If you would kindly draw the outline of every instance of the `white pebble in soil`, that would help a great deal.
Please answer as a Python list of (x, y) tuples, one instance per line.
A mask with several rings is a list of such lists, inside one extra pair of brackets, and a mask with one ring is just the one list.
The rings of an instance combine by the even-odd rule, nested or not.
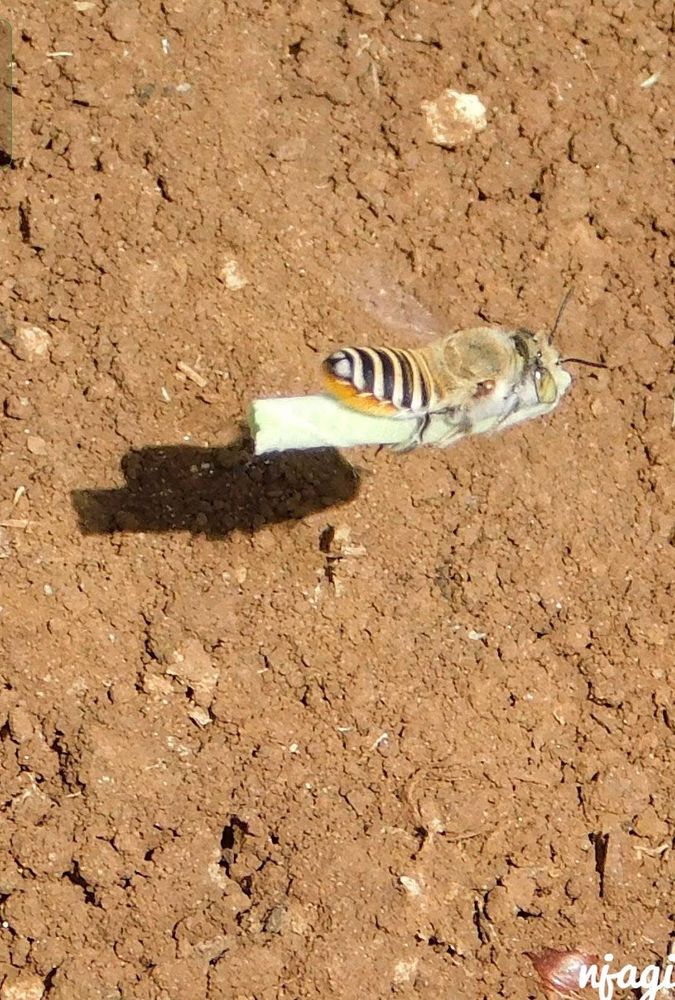
[(14, 355), (20, 360), (30, 362), (48, 359), (52, 338), (48, 332), (37, 326), (23, 323), (19, 323), (13, 329), (9, 329), (2, 333), (1, 338), (8, 346)]
[(424, 114), (432, 142), (448, 149), (468, 141), (487, 127), (486, 109), (479, 97), (473, 94), (467, 94), (448, 89), (435, 100), (423, 101), (421, 107)]

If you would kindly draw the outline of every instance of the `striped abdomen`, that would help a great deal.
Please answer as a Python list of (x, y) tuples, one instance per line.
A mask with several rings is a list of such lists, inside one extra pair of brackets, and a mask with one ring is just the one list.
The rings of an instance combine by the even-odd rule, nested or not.
[(405, 416), (425, 414), (431, 410), (438, 398), (426, 360), (420, 352), (383, 348), (343, 348), (326, 359), (323, 364), (324, 381), (327, 389), (331, 394), (352, 407), (368, 412), (393, 414), (400, 413)]

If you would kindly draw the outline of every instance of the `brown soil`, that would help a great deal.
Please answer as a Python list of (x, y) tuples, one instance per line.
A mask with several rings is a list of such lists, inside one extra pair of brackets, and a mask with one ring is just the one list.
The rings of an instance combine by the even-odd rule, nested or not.
[[(673, 599), (673, 298), (668, 269), (673, 206), (669, 156), (673, 108), (667, 66), (671, 3), (573, 0), (548, 4), (395, 0), (173, 0), (139, 6), (128, 0), (23, 5), (14, 0), (4, 10), (14, 25), (14, 161), (0, 179), (3, 235), (0, 454), (2, 837), (0, 961), (4, 1000), (272, 1000), (276, 998), (523, 998), (542, 995), (524, 951), (578, 946), (643, 965), (664, 954), (673, 933)], [(439, 312), (450, 329), (484, 321), (548, 327), (567, 285), (576, 289), (557, 338), (565, 353), (609, 362), (611, 370), (576, 369), (573, 388), (552, 417), (444, 452), (322, 454), (253, 462), (236, 444), (237, 424), (251, 397), (314, 390), (320, 359), (341, 343), (382, 341), (387, 334), (347, 292), (350, 273), (373, 264)], [(429, 143), (420, 106), (449, 87), (479, 95), (488, 110), (488, 128), (454, 150)], [(16, 343), (16, 325), (26, 321), (50, 333), (49, 351), (40, 357)]]

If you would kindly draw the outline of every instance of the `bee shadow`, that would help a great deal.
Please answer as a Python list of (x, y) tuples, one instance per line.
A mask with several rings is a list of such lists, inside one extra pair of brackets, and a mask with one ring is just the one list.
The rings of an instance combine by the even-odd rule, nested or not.
[(130, 450), (123, 458), (121, 465), (127, 485), (114, 489), (83, 489), (72, 491), (71, 499), (84, 535), (98, 534), (184, 531), (203, 534), (212, 539), (222, 538), (236, 530), (254, 532), (270, 524), (293, 520), (348, 502), (356, 496), (360, 483), (358, 473), (333, 449), (284, 453), (255, 458), (246, 439), (226, 447), (160, 446)]

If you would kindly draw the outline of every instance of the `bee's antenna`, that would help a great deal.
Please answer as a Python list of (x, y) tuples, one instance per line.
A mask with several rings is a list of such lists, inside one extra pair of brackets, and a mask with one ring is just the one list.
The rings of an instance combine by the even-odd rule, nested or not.
[(549, 345), (552, 342), (557, 330), (564, 311), (571, 296), (573, 289), (572, 285), (566, 292), (564, 296), (555, 319), (553, 326), (548, 338)]
[(585, 359), (571, 357), (569, 358), (561, 359), (561, 364), (574, 363), (578, 363), (587, 366), (603, 369), (608, 369), (609, 365), (599, 362), (590, 361)]
[[(552, 329), (548, 339), (549, 344), (552, 343), (555, 334), (559, 325), (561, 318), (574, 288), (571, 286), (565, 294), (560, 306)], [(607, 369), (608, 365), (600, 362), (596, 362), (574, 357), (561, 359), (560, 364), (576, 363), (591, 367), (603, 369)]]

